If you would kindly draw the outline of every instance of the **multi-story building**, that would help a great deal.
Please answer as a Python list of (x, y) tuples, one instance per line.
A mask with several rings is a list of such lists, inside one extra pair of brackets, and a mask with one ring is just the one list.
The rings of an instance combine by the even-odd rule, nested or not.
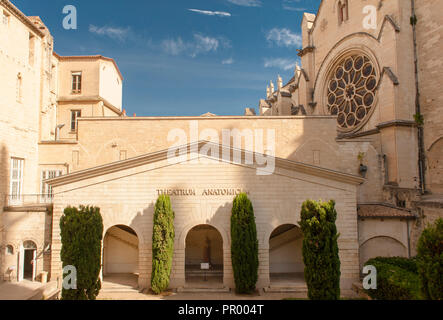
[[(211, 262), (213, 277), (220, 282), (220, 288), (233, 288), (233, 279), (230, 252), (230, 210), (234, 195), (241, 191), (247, 191), (254, 206), (259, 240), (259, 288), (273, 288), (282, 281), (293, 283), (303, 282), (302, 234), (298, 226), (301, 204), (306, 199), (335, 199), (338, 217), (342, 293), (350, 293), (352, 283), (359, 279), (362, 262), (377, 255), (413, 256), (418, 238), (425, 224), (443, 216), (443, 128), (439, 111), (443, 98), (441, 67), (443, 60), (439, 55), (443, 4), (435, 0), (345, 1), (323, 0), (317, 14), (304, 14), (302, 25), (303, 47), (300, 51), (301, 65), (296, 67), (294, 77), (285, 85), (280, 78), (268, 87), (266, 99), (259, 101), (259, 115), (249, 108), (244, 116), (164, 117), (127, 117), (122, 107), (122, 76), (114, 60), (100, 56), (64, 57), (54, 54), (51, 34), (39, 17), (27, 17), (7, 0), (0, 0), (1, 25), (0, 40), (1, 87), (0, 104), (0, 235), (1, 251), (0, 278), (13, 281), (36, 278), (48, 271), (51, 280), (60, 280), (61, 274), (59, 221), (65, 207), (86, 204), (100, 207), (105, 227), (103, 246), (103, 276), (125, 273), (133, 275), (140, 288), (149, 287), (151, 271), (152, 219), (154, 203), (159, 194), (170, 193), (175, 214), (176, 239), (171, 279), (171, 288), (192, 286), (199, 262)], [(364, 6), (375, 8), (375, 30), (364, 25)], [(180, 161), (171, 164), (169, 156), (172, 142), (183, 153)]]

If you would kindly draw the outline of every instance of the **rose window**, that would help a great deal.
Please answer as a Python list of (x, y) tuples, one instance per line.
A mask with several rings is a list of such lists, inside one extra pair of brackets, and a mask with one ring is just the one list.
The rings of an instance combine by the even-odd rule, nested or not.
[(344, 130), (350, 130), (356, 127), (365, 120), (374, 106), (375, 102), (375, 92), (377, 85), (377, 72), (371, 60), (365, 55), (360, 54), (347, 57), (340, 62), (335, 68), (328, 83), (327, 104), (330, 115), (337, 115), (337, 119), (339, 127)]

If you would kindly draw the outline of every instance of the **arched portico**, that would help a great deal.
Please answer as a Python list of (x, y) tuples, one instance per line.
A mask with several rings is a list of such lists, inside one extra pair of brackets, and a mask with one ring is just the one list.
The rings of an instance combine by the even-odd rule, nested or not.
[(140, 272), (139, 267), (139, 239), (137, 233), (131, 227), (124, 225), (115, 225), (109, 228), (108, 228), (103, 239), (102, 273), (103, 277), (104, 288), (111, 287), (138, 287), (138, 280)]
[[(170, 287), (192, 287), (192, 284), (186, 283), (186, 259), (188, 262), (196, 261), (196, 255), (193, 259), (192, 252), (187, 245), (187, 240), (190, 239), (190, 240), (195, 239), (190, 244), (195, 243), (196, 237), (192, 235), (196, 229), (206, 226), (207, 228), (212, 230), (213, 238), (209, 237), (211, 241), (211, 254), (214, 254), (214, 245), (215, 243), (216, 257), (215, 261), (218, 269), (218, 277), (222, 279), (216, 286), (227, 288), (233, 288), (233, 279), (230, 252), (230, 245), (229, 236), (225, 228), (221, 225), (213, 222), (209, 223), (205, 220), (201, 221), (193, 221), (176, 231), (177, 235), (175, 245), (173, 264), (171, 275)], [(194, 252), (201, 252), (201, 256), (200, 259), (203, 259), (203, 252), (206, 240), (206, 238), (200, 238), (200, 249), (194, 249)], [(187, 252), (192, 254), (187, 259)], [(222, 257), (222, 265), (221, 263), (220, 254)], [(220, 271), (222, 271), (222, 276), (220, 276)], [(218, 234), (217, 238), (214, 234)], [(188, 238), (189, 234), (192, 237)]]
[(287, 286), (300, 284), (304, 283), (304, 265), (302, 255), (302, 248), (303, 236), (300, 228), (294, 224), (283, 224), (273, 230), (269, 237), (269, 273), (270, 285), (283, 285)]
[(187, 234), (185, 244), (185, 276), (186, 286), (206, 287), (223, 286), (223, 268), (224, 264), (223, 247), (223, 240), (221, 234), (215, 227), (206, 224), (194, 226)]

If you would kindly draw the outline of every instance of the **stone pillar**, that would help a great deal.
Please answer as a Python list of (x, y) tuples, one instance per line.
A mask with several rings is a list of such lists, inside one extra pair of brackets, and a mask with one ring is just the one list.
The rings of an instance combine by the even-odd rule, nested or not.
[(260, 290), (264, 288), (269, 287), (270, 283), (269, 268), (269, 245), (264, 245), (266, 246), (259, 247), (259, 252), (258, 256), (259, 258), (258, 279), (256, 287), (259, 291)]
[[(151, 283), (152, 261), (152, 243), (139, 243), (139, 255), (138, 268), (139, 274), (138, 283), (139, 289), (151, 288)], [(140, 242), (140, 237), (139, 240)]]

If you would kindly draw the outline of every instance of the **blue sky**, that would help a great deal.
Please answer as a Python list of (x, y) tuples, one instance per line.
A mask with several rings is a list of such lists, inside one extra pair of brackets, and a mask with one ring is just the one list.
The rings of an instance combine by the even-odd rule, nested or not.
[[(198, 115), (209, 112), (221, 115), (242, 115), (245, 107), (257, 108), (259, 99), (264, 98), (267, 84), (280, 74), (285, 82), (292, 77), (294, 64), (297, 60), (297, 49), (301, 49), (300, 26), (303, 12), (316, 13), (321, 0), (165, 0), (161, 1), (143, 0), (11, 0), (25, 15), (40, 16), (55, 38), (55, 51), (61, 55), (86, 55), (101, 54), (115, 59), (124, 77), (123, 106), (129, 115), (135, 113), (139, 116), (177, 116)], [(63, 19), (62, 8), (67, 5), (73, 5), (77, 8), (78, 20), (78, 30), (64, 30), (62, 23)]]

